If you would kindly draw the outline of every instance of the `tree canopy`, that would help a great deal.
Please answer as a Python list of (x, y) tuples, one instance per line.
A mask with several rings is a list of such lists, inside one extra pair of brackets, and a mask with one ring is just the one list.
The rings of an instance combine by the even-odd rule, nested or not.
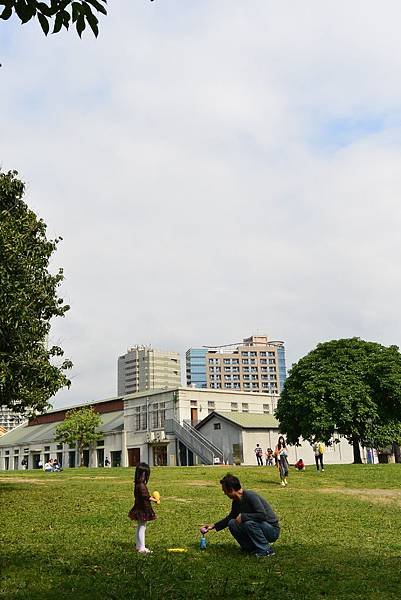
[(91, 407), (82, 407), (84, 408), (75, 409), (68, 411), (63, 422), (56, 427), (55, 440), (62, 443), (77, 444), (80, 458), (80, 466), (83, 466), (83, 454), (84, 448), (94, 442), (102, 436), (95, 430), (101, 423), (101, 416)]
[(1, 19), (8, 20), (14, 15), (20, 20), (22, 24), (26, 23), (32, 19), (37, 18), (42, 29), (46, 36), (49, 33), (51, 25), (53, 28), (52, 33), (58, 33), (63, 27), (69, 29), (70, 24), (74, 25), (80, 38), (87, 25), (88, 25), (96, 37), (98, 36), (98, 19), (95, 13), (107, 14), (106, 6), (108, 0), (46, 0), (46, 2), (38, 0), (0, 0), (0, 7), (4, 6), (0, 16)]
[(61, 238), (49, 241), (46, 237), (46, 224), (31, 211), (23, 200), (24, 185), (17, 177), (17, 172), (0, 173), (0, 404), (20, 413), (43, 411), (48, 407), (48, 401), (60, 388), (70, 384), (63, 371), (73, 366), (69, 360), (62, 360), (63, 350), (57, 346), (47, 347), (51, 318), (58, 316), (63, 316), (70, 307), (55, 293), (63, 278), (62, 268), (54, 275), (48, 271), (49, 261)]
[(381, 448), (394, 442), (401, 443), (401, 355), (397, 346), (386, 347), (377, 343), (364, 341), (358, 338), (331, 340), (320, 344), (316, 348), (296, 363), (290, 371), (277, 406), (276, 416), (280, 422), (280, 429), (287, 437), (289, 443), (299, 443), (300, 436), (311, 442), (319, 439), (329, 444), (334, 432), (346, 437), (354, 445), (354, 462), (360, 462), (359, 443), (365, 446)]

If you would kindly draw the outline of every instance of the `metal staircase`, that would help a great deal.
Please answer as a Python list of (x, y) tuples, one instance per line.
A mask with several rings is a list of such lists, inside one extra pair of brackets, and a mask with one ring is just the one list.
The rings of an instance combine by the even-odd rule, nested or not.
[(167, 419), (165, 422), (165, 430), (166, 434), (174, 435), (181, 442), (190, 450), (200, 458), (203, 464), (211, 465), (221, 463), (223, 463), (223, 452), (208, 440), (196, 429), (188, 422), (184, 421), (182, 425), (175, 419)]

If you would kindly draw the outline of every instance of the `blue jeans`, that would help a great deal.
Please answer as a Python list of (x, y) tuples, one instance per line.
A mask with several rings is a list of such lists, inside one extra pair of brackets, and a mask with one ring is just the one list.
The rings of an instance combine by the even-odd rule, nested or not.
[(250, 552), (263, 553), (270, 549), (270, 543), (276, 541), (279, 536), (280, 530), (269, 523), (265, 522), (248, 521), (242, 522), (239, 526), (234, 519), (231, 519), (228, 524), (230, 532), (239, 544), (243, 550)]

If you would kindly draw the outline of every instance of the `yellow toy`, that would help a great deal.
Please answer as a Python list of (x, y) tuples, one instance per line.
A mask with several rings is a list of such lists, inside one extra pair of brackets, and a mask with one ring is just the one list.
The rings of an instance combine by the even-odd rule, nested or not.
[(160, 493), (158, 491), (154, 491), (152, 495), (155, 500), (156, 500), (156, 504), (160, 505)]
[(185, 548), (168, 548), (167, 550), (168, 552), (177, 553), (182, 553), (187, 552), (187, 549)]

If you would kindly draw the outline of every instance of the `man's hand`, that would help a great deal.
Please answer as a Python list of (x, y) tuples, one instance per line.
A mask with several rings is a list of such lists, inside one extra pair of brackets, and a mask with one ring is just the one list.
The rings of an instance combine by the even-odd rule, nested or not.
[(202, 534), (203, 535), (210, 531), (210, 530), (214, 529), (214, 524), (208, 524), (210, 525), (205, 525), (200, 528), (200, 531)]
[(235, 520), (238, 525), (240, 525), (242, 521), (241, 514), (239, 514), (236, 518)]

